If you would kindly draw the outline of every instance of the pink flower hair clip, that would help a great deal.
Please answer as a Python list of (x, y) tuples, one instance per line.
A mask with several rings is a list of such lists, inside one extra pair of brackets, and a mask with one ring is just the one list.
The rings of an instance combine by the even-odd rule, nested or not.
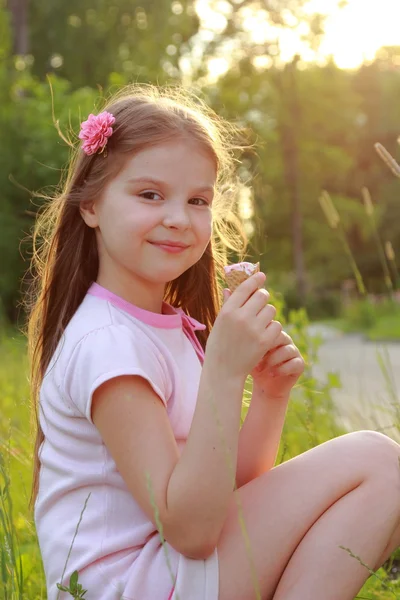
[(115, 118), (111, 113), (104, 111), (97, 115), (90, 114), (87, 120), (81, 123), (81, 127), (79, 135), (80, 139), (84, 140), (81, 148), (87, 155), (91, 155), (97, 152), (102, 153), (105, 149), (108, 139), (113, 133), (112, 125), (115, 123)]

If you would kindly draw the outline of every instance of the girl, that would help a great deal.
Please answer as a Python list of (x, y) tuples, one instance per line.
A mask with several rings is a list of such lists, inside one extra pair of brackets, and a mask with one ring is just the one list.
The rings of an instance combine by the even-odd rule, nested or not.
[[(181, 91), (134, 87), (121, 91), (98, 116), (91, 115), (81, 128), (82, 145), (73, 158), (64, 191), (54, 198), (38, 221), (34, 238), (44, 238), (35, 260), (38, 273), (36, 295), (29, 322), (33, 394), (39, 406), (33, 494), (37, 532), (46, 575), (49, 600), (68, 597), (56, 584), (68, 586), (70, 575), (76, 570), (88, 600), (246, 600), (252, 598), (284, 600), (353, 598), (370, 572), (341, 547), (349, 548), (374, 570), (400, 545), (399, 446), (383, 434), (367, 431), (340, 436), (274, 468), (290, 391), (303, 370), (303, 360), (289, 336), (283, 332), (263, 286), (266, 274), (256, 273), (231, 293), (224, 289), (224, 304), (219, 306), (226, 247), (243, 251), (240, 224), (233, 211), (233, 130), (198, 101)], [(253, 401), (244, 425), (240, 431), (242, 395), (247, 374), (253, 375)]]

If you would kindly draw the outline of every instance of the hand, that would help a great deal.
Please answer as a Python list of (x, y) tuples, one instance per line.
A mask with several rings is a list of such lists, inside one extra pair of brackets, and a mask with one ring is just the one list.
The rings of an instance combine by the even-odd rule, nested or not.
[(248, 374), (260, 361), (265, 354), (275, 346), (282, 330), (281, 324), (273, 320), (276, 310), (272, 305), (268, 304), (269, 294), (262, 286), (266, 278), (264, 273), (260, 272), (251, 276), (245, 281), (241, 283), (233, 293), (224, 289), (225, 301), (216, 319), (207, 343), (205, 360), (220, 372), (222, 377), (237, 377), (244, 382)]
[(275, 346), (267, 352), (256, 366), (250, 373), (253, 379), (253, 384), (263, 388), (267, 397), (277, 399), (288, 398), (291, 390), (303, 372), (305, 365), (304, 361), (298, 349), (289, 335), (282, 330)]

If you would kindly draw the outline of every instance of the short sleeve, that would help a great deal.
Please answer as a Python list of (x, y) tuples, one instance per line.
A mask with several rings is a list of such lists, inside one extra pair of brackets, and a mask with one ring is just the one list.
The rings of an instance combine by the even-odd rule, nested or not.
[(166, 407), (169, 395), (169, 379), (165, 362), (161, 354), (150, 340), (139, 328), (132, 331), (124, 325), (109, 325), (90, 332), (76, 345), (68, 362), (63, 381), (64, 392), (83, 415), (92, 423), (91, 408), (93, 394), (98, 387), (108, 380), (122, 375), (138, 375), (147, 380)]

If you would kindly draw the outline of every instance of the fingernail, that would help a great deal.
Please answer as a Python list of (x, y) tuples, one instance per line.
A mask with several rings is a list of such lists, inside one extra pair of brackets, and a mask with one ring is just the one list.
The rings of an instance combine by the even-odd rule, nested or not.
[(257, 274), (258, 276), (258, 284), (261, 285), (265, 283), (266, 277), (264, 273), (261, 272)]

